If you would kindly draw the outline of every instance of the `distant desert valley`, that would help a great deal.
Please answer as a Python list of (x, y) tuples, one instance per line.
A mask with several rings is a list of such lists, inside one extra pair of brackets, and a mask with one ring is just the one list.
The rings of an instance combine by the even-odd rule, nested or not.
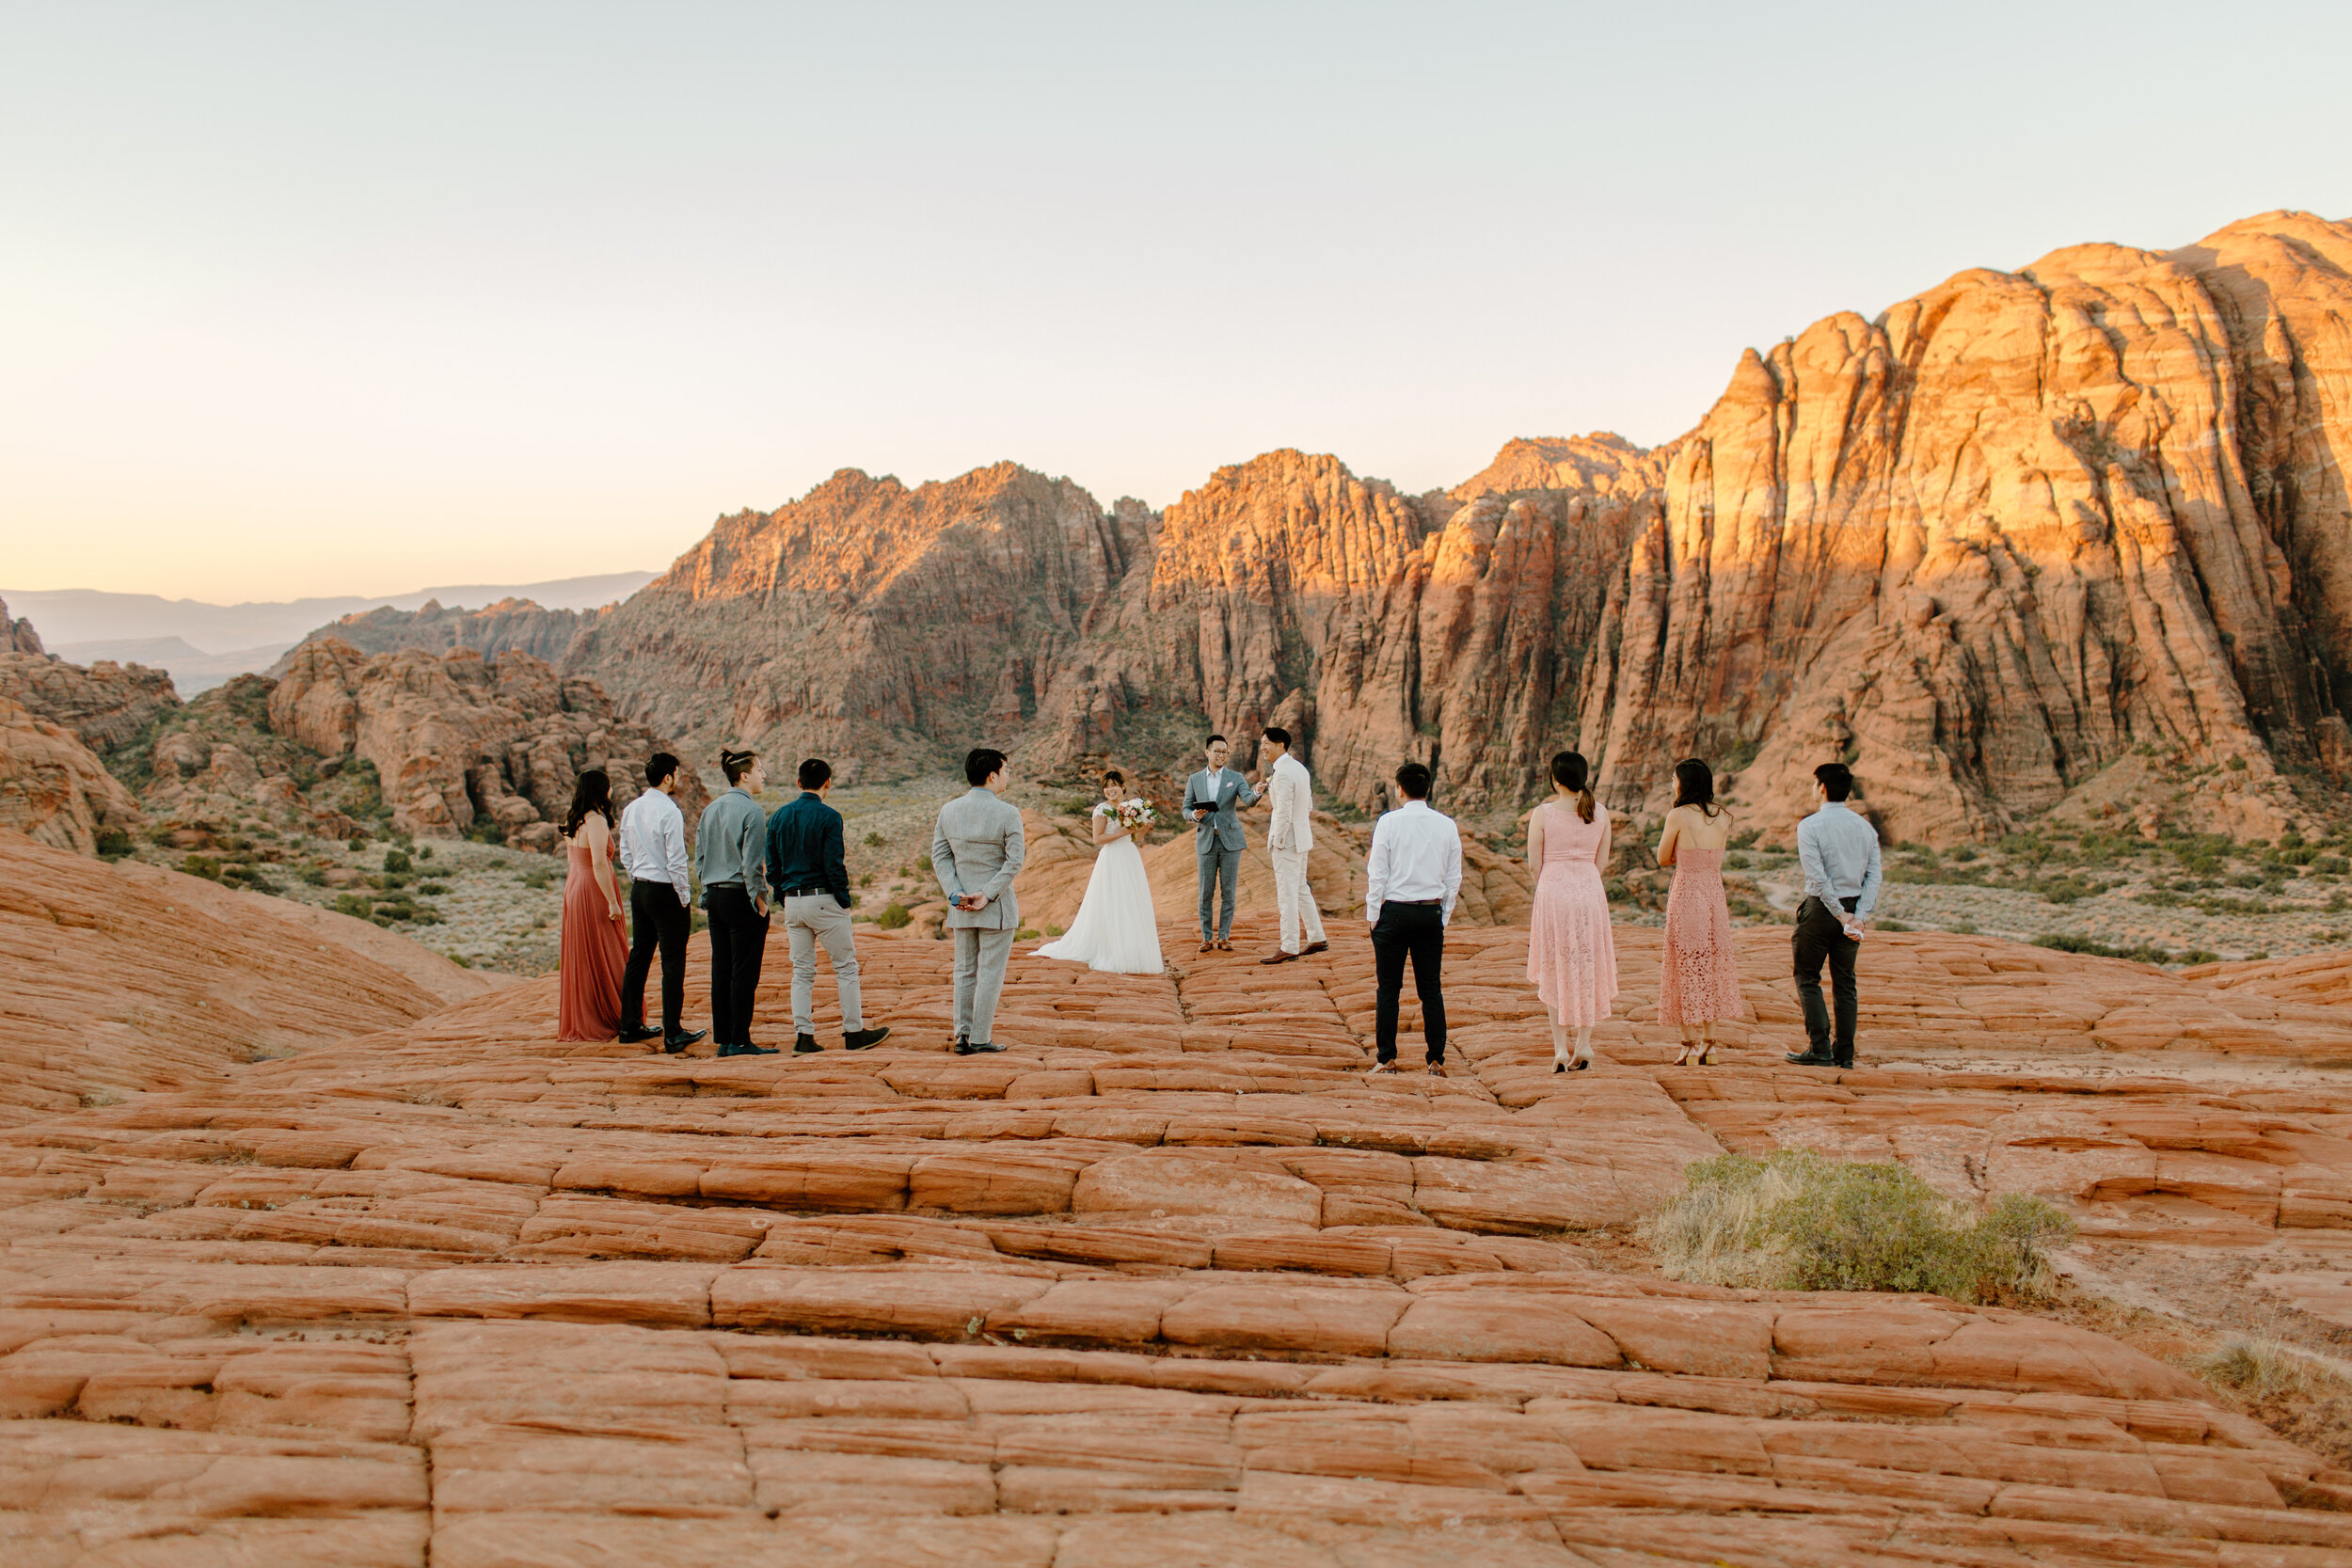
[[(87, 636), (0, 604), (0, 1558), (30, 1564), (1109, 1563), (2147, 1563), (2310, 1568), (2352, 1558), (2352, 223), (2274, 211), (2169, 251), (2077, 245), (2012, 272), (1970, 269), (1869, 319), (1840, 312), (1738, 362), (1693, 429), (1653, 449), (1608, 434), (1508, 439), (1484, 471), (1420, 495), (1287, 448), (1220, 467), (1163, 508), (1006, 462), (916, 486), (847, 468), (775, 511), (727, 515), (661, 575), (181, 614), (45, 594)], [(722, 745), (792, 761), (832, 759), (880, 1051), (725, 1059), (553, 1040), (564, 809), (582, 768), (607, 768), (625, 805), (655, 750), (687, 758), (686, 821), (722, 789)], [(1144, 852), (1171, 960), (1165, 976), (1101, 975), (1032, 956), (1073, 918), (1094, 859), (1085, 822), (1106, 765), (1170, 808), (1212, 728), (1251, 767), (1263, 725), (1291, 730), (1319, 792), (1311, 881), (1334, 950), (1274, 971), (1191, 949), (1192, 847), (1168, 833)], [(1724, 1282), (1679, 1267), (1655, 1226), (1696, 1162), (1795, 1151), (1909, 1171), (1957, 1214), (2035, 1197), (2069, 1227), (2044, 1275), (1976, 1297)], [(1460, 1068), (1450, 1080), (1372, 1080), (1364, 852), (1400, 761), (1424, 761), (1464, 834), (1465, 881), (1446, 956)], [(1618, 827), (1607, 879), (1625, 981), (1592, 1074), (1559, 1078), (1527, 970), (1527, 814), (1573, 747)], [(1002, 1055), (950, 1056), (931, 820), (979, 744), (1010, 753), (1029, 851)], [(1785, 933), (1801, 889), (1793, 834), (1820, 761), (1845, 761), (1884, 845), (1887, 890), (1864, 954), (1861, 1065), (1804, 1070)], [(1656, 1006), (1664, 872), (1650, 853), (1683, 756), (1711, 763), (1739, 822), (1725, 863), (1746, 1011), (1718, 1066), (1680, 1069)], [(1253, 824), (1238, 945), (1270, 944), (1273, 878)], [(789, 960), (770, 954), (761, 1024), (788, 1014)]]

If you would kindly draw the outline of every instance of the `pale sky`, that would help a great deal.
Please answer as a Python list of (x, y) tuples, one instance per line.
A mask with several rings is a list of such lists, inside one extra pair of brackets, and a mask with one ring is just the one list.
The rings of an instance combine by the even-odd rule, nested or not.
[(1163, 506), (1219, 467), (1282, 445), (1325, 451), (1413, 490), (1461, 480), (1510, 437), (1613, 429), (1647, 444), (1689, 429), (1725, 385), (1737, 357), (1839, 308), (1874, 312), (1969, 265), (2019, 266), (2059, 245), (2102, 238), (2163, 249), (2279, 206), (2352, 215), (2352, 8), (2338, 4), (1606, 5), (1092, 5), (111, 4), (0, 4), (0, 583), (247, 600), (663, 567), (725, 511), (779, 505), (846, 466), (922, 482), (1004, 458)]

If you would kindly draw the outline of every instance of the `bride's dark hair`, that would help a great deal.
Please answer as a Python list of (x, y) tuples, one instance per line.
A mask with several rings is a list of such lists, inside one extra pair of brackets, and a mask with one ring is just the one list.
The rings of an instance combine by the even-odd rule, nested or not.
[(1124, 781), (1122, 773), (1116, 769), (1105, 769), (1103, 775), (1103, 780), (1106, 784), (1115, 783), (1123, 786)]

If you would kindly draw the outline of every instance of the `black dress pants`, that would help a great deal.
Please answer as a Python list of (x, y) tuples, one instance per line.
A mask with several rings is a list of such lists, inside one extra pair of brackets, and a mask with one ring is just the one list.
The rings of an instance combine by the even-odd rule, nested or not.
[(1410, 958), (1416, 991), (1422, 1007), (1428, 1063), (1444, 1061), (1446, 1024), (1441, 987), (1441, 964), (1444, 937), (1443, 918), (1439, 906), (1385, 902), (1371, 934), (1377, 977), (1375, 1036), (1377, 1060), (1389, 1063), (1396, 1058), (1399, 1012), (1405, 967)]
[(721, 883), (705, 889), (710, 947), (711, 1015), (715, 1045), (751, 1045), (751, 1023), (771, 920), (757, 911), (751, 895), (740, 884)]
[(623, 1030), (644, 1025), (644, 993), (653, 957), (658, 943), (661, 961), (661, 1003), (665, 1036), (681, 1033), (685, 959), (691, 917), (672, 884), (641, 879), (632, 883), (630, 894), (632, 943), (623, 979), (621, 1015)]
[[(1860, 944), (1845, 936), (1839, 915), (1819, 898), (1808, 897), (1801, 904), (1792, 939), (1795, 978), (1808, 1037), (1808, 1050), (1815, 1055), (1831, 1055), (1841, 1068), (1853, 1065), (1858, 1000), (1855, 974)], [(1820, 988), (1820, 972), (1825, 958), (1831, 972), (1835, 1006), (1835, 1033), (1833, 1040), (1831, 1014), (1824, 1006)], [(1848, 913), (1858, 904), (1858, 897), (1840, 900)]]

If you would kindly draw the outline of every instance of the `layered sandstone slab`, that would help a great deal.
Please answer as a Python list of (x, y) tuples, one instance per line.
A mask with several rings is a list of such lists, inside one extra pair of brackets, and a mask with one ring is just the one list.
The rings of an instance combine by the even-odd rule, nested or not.
[(17, 1125), (92, 1101), (110, 1102), (144, 1090), (224, 1082), (260, 1059), (411, 1022), (493, 989), (498, 978), (475, 974), (362, 921), (129, 862), (110, 865), (0, 831), (0, 1124)]
[[(2068, 1084), (1883, 1069), (1842, 1077), (1762, 1069), (1788, 1035), (1768, 948), (1746, 955), (1752, 1022), (1725, 1069), (1673, 1072), (1654, 1011), (1655, 951), (1626, 932), (1629, 989), (1591, 1074), (1554, 1076), (1518, 931), (1457, 927), (1448, 952), (1457, 1064), (1453, 1077), (1363, 1078), (1373, 992), (1361, 921), (1334, 918), (1332, 955), (1273, 969), (1184, 951), (1163, 977), (1104, 976), (1019, 954), (991, 1058), (945, 1053), (946, 943), (862, 934), (868, 1011), (898, 1030), (877, 1052), (728, 1061), (551, 1041), (552, 982), (516, 985), (398, 1029), (0, 1133), (0, 1532), (15, 1560), (78, 1562), (95, 1540), (139, 1540), (180, 1557), (300, 1562), (1013, 1562), (1488, 1560), (1526, 1564), (2183, 1561), (2314, 1565), (2352, 1552), (2345, 1516), (2304, 1507), (2350, 1479), (2214, 1402), (2181, 1371), (2100, 1336), (2025, 1313), (1902, 1298), (1728, 1291), (1613, 1270), (1590, 1241), (1678, 1186), (1684, 1163), (1758, 1137), (1733, 1114), (1764, 1087), (1806, 1115), (1908, 1092), (1914, 1123), (1951, 1124), (1995, 1099), (2009, 1121), (2086, 1102)], [(1970, 962), (1984, 992), (2132, 993), (2153, 1008), (2229, 993), (2207, 984), (1991, 942), (1891, 938), (1870, 949), (1874, 1041), (1897, 1055), (1943, 1050), (1896, 1013), (1929, 1007)], [(2311, 1159), (2347, 1146), (2336, 1124), (2223, 1128), (2187, 1085), (2145, 1073), (2128, 1093), (2141, 1147), (2202, 1155), (2296, 1135)], [(789, 975), (778, 949), (759, 1003), (771, 1037)], [(1988, 1022), (2019, 1053), (2060, 1027)], [(820, 981), (818, 1034), (837, 1046), (839, 1016)], [(1267, 943), (1255, 913), (1237, 928), (1245, 950)]]

